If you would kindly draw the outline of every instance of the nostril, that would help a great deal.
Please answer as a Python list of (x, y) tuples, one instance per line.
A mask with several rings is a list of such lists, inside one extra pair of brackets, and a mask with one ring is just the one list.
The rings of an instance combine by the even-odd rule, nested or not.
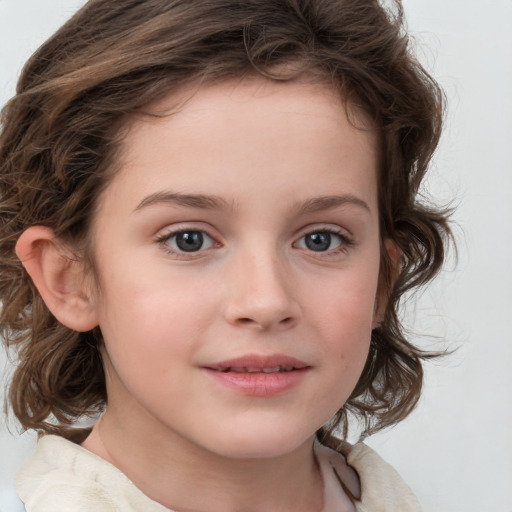
[(235, 321), (240, 325), (248, 326), (251, 325), (260, 325), (266, 328), (273, 324), (275, 325), (288, 326), (293, 323), (293, 317), (287, 317), (281, 320), (276, 323), (272, 322), (269, 322), (268, 325), (264, 322), (248, 317), (240, 317)]

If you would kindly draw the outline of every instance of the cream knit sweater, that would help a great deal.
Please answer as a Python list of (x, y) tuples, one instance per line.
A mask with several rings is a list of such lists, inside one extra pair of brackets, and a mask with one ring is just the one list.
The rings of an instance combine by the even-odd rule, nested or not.
[[(55, 436), (45, 436), (40, 440), (33, 456), (23, 467), (16, 478), (16, 489), (28, 512), (173, 512), (144, 495), (123, 473), (107, 462), (68, 440)], [(344, 456), (316, 442), (315, 453), (324, 481), (324, 512), (337, 512), (347, 509), (347, 497), (338, 479), (336, 468), (348, 464), (358, 472), (361, 484), (361, 500), (348, 507), (359, 512), (420, 512), (420, 508), (414, 496), (393, 468), (382, 460), (373, 450), (363, 444), (345, 447)]]

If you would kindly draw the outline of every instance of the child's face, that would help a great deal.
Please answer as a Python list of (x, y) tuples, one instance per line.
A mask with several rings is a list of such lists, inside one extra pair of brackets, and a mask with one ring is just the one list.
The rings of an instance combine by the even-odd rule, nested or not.
[(109, 403), (107, 414), (120, 416), (125, 424), (143, 425), (148, 437), (154, 434), (230, 457), (266, 457), (287, 453), (306, 442), (348, 399), (364, 367), (375, 317), (380, 254), (376, 175), (377, 157), (375, 134), (352, 127), (341, 103), (330, 89), (298, 82), (279, 84), (261, 78), (202, 87), (177, 113), (160, 119), (146, 117), (132, 125), (125, 140), (120, 171), (101, 197), (93, 229), (93, 249), (101, 290), (94, 299), (98, 322), (104, 335)]

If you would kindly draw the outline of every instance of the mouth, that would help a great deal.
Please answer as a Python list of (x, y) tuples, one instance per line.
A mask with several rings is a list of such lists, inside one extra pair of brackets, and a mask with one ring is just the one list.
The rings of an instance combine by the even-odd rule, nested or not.
[(296, 370), (303, 369), (304, 367), (299, 368), (291, 366), (277, 366), (275, 367), (266, 368), (244, 367), (227, 367), (219, 369), (211, 368), (216, 371), (226, 372), (243, 373), (264, 373), (264, 374), (288, 372)]
[(291, 371), (303, 370), (310, 367), (306, 363), (295, 358), (283, 354), (263, 355), (250, 354), (245, 356), (223, 361), (206, 366), (207, 369), (225, 373), (229, 372), (238, 373), (262, 373), (267, 374), (293, 372)]
[(204, 366), (206, 373), (217, 382), (224, 386), (241, 394), (246, 395), (265, 397), (279, 395), (299, 385), (311, 367), (303, 361), (284, 355), (261, 356), (257, 355), (250, 355)]

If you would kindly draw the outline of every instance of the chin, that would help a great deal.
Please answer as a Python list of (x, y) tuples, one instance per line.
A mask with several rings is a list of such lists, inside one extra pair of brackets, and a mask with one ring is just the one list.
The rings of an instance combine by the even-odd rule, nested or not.
[(234, 433), (227, 439), (218, 439), (215, 443), (211, 443), (213, 451), (227, 458), (236, 459), (262, 459), (280, 457), (293, 452), (306, 443), (313, 441), (315, 433), (308, 434), (302, 433), (291, 434), (290, 431), (269, 430), (262, 428), (254, 428), (256, 429), (241, 430)]

